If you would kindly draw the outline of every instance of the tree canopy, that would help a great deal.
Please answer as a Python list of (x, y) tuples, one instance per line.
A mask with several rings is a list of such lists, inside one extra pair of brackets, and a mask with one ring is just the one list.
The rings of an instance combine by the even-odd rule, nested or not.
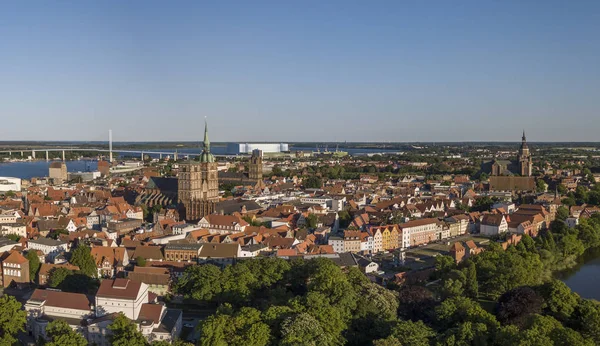
[(50, 322), (46, 328), (46, 334), (49, 339), (49, 341), (44, 345), (49, 346), (84, 346), (89, 345), (87, 341), (83, 336), (72, 329), (65, 321), (59, 320), (55, 320)]
[(81, 272), (86, 275), (94, 278), (98, 276), (98, 272), (94, 258), (92, 257), (90, 248), (84, 245), (79, 245), (73, 252), (71, 256), (70, 263), (79, 267)]
[(23, 331), (26, 321), (26, 315), (25, 311), (21, 309), (21, 305), (14, 297), (7, 295), (3, 295), (0, 299), (0, 345), (11, 345), (15, 343), (16, 339), (15, 337), (18, 332)]

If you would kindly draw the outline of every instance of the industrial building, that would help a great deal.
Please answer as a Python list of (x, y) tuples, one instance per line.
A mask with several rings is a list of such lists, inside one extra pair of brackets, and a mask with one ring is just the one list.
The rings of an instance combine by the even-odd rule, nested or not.
[(256, 150), (260, 150), (264, 153), (272, 153), (287, 152), (289, 151), (289, 147), (287, 143), (227, 143), (227, 154), (235, 155), (240, 154), (249, 154)]

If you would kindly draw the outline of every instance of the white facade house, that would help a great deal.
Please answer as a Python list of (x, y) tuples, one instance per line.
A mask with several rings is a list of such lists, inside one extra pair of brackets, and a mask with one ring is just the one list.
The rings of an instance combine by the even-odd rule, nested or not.
[(480, 234), (489, 236), (496, 235), (503, 233), (510, 231), (509, 230), (508, 224), (504, 215), (498, 214), (486, 214), (483, 218), (480, 224)]
[(135, 209), (131, 209), (127, 210), (126, 214), (127, 218), (134, 219), (143, 220), (143, 211), (141, 208), (137, 208)]
[(96, 211), (91, 211), (93, 212), (86, 216), (86, 225), (87, 229), (94, 230), (99, 230), (100, 228), (100, 219), (99, 215), (97, 215)]
[(366, 235), (368, 236), (361, 236), (360, 251), (362, 252), (366, 252), (370, 253), (373, 252), (374, 244), (374, 237), (370, 234)]
[(208, 229), (211, 234), (229, 234), (234, 233), (243, 232), (247, 224), (245, 221), (239, 219), (234, 216), (228, 215), (222, 215), (212, 214), (204, 217), (197, 223), (200, 228)]
[(380, 229), (376, 229), (373, 233), (373, 246), (372, 251), (373, 253), (377, 253), (383, 251), (383, 237), (382, 233)]
[(13, 223), (11, 224), (0, 224), (0, 235), (5, 236), (11, 234), (13, 234), (26, 239), (27, 235), (26, 227), (24, 224), (18, 223)]
[(21, 191), (21, 180), (20, 178), (10, 177), (0, 177), (0, 192), (19, 191)]
[(0, 224), (12, 224), (16, 223), (16, 222), (19, 217), (17, 212), (13, 212), (11, 213), (10, 212), (6, 213), (0, 214)]
[(261, 244), (253, 244), (249, 245), (243, 246), (242, 245), (240, 253), (240, 257), (244, 258), (248, 258), (255, 257), (259, 256), (261, 252), (267, 251), (269, 250), (268, 246)]
[(192, 224), (181, 224), (179, 225), (173, 225), (172, 229), (172, 233), (175, 235), (186, 235), (190, 232), (201, 229), (204, 227), (198, 225)]
[(148, 303), (148, 285), (138, 282), (133, 281), (126, 279), (118, 278), (111, 280), (103, 280), (97, 293), (95, 298), (96, 308), (96, 316), (99, 317), (113, 313), (121, 312), (130, 319), (137, 320), (143, 303)]
[(56, 240), (49, 238), (41, 238), (34, 240), (28, 240), (28, 249), (36, 250), (40, 250), (46, 255), (52, 256), (64, 251), (66, 252), (68, 250), (68, 246), (67, 242)]
[(408, 248), (412, 246), (417, 246), (426, 244), (437, 239), (439, 233), (440, 225), (438, 220), (434, 218), (429, 218), (427, 219), (421, 219), (405, 222), (407, 223), (400, 224), (401, 231), (402, 244), (401, 248)]
[(497, 209), (501, 208), (505, 210), (507, 213), (511, 214), (516, 211), (516, 206), (514, 203), (510, 202), (500, 202), (493, 205), (492, 204), (492, 209)]
[(66, 227), (65, 227), (68, 232), (73, 232), (77, 231), (77, 227), (74, 222), (73, 220), (69, 220), (69, 222)]
[(335, 253), (341, 253), (345, 251), (344, 239), (343, 237), (335, 236), (330, 236), (328, 240), (328, 245), (332, 246)]

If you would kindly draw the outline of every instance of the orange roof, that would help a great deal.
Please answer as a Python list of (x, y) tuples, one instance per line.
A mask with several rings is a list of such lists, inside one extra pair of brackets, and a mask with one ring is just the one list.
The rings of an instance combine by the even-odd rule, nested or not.
[(23, 255), (16, 251), (11, 251), (9, 256), (5, 258), (2, 262), (5, 263), (16, 263), (20, 264), (28, 262), (28, 261)]

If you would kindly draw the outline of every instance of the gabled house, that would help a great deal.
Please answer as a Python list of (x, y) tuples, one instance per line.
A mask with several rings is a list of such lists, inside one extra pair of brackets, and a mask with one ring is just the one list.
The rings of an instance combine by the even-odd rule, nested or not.
[(483, 235), (489, 235), (487, 236), (497, 235), (508, 232), (508, 223), (505, 216), (501, 214), (485, 214), (482, 219), (480, 225), (480, 233)]

